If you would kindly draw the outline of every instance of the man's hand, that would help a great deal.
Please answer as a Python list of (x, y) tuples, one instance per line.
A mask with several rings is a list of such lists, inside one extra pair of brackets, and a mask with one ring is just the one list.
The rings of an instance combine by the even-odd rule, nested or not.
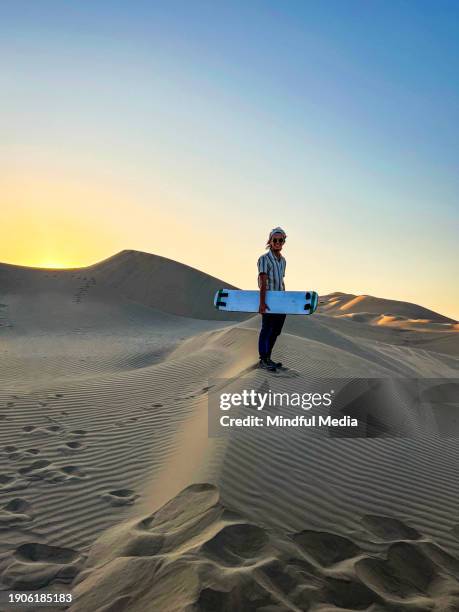
[(266, 312), (267, 309), (269, 311), (270, 310), (268, 306), (265, 302), (260, 302), (259, 309), (258, 313), (263, 314)]

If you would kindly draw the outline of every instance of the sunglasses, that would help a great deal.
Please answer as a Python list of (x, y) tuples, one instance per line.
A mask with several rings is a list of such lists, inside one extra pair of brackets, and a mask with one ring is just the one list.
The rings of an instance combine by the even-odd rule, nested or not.
[(274, 244), (277, 243), (281, 244), (284, 243), (284, 238), (273, 238), (271, 239)]

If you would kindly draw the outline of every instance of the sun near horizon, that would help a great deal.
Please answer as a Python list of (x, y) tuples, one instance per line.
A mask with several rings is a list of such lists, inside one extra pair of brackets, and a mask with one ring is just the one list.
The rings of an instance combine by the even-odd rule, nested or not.
[(46, 2), (6, 4), (0, 25), (1, 108), (0, 179), (0, 262), (57, 269), (89, 266), (129, 247), (169, 258), (246, 289), (257, 287), (256, 263), (271, 228), (280, 225), (286, 229), (286, 288), (374, 295), (419, 304), (454, 318), (459, 317), (459, 286), (456, 279), (458, 203), (457, 143), (459, 139), (458, 107), (459, 9), (457, 3), (416, 9), (412, 3), (269, 3), (232, 3), (225, 8), (185, 2), (178, 12), (172, 3), (140, 3), (136, 11), (128, 4)]
[[(106, 259), (114, 256), (124, 251), (136, 251), (145, 253), (149, 255), (163, 257), (194, 268), (202, 272), (210, 275), (219, 277), (218, 274), (214, 274), (203, 266), (195, 265), (191, 263), (172, 256), (156, 253), (143, 249), (118, 248), (109, 253), (95, 255), (91, 258), (87, 257), (83, 257), (78, 261), (71, 261), (68, 259), (56, 257), (47, 259), (39, 256), (32, 256), (23, 258), (22, 262), (14, 261), (0, 261), (0, 263), (27, 267), (35, 269), (50, 270), (67, 270), (80, 269), (97, 264)], [(427, 300), (423, 302), (401, 296), (387, 295), (382, 295), (375, 291), (360, 291), (357, 289), (346, 289), (342, 283), (333, 288), (328, 288), (327, 290), (319, 291), (319, 295), (326, 295), (337, 291), (356, 295), (358, 299), (363, 296), (371, 296), (377, 299), (389, 299), (416, 304), (428, 308), (437, 313), (458, 321), (459, 318), (446, 309), (432, 303)], [(223, 281), (244, 288), (244, 284), (239, 283), (231, 279), (225, 278), (224, 275), (220, 275)], [(300, 286), (296, 286), (291, 290), (298, 290)]]
[(68, 269), (84, 267), (76, 264), (71, 264), (67, 262), (58, 261), (39, 261), (28, 267), (42, 268), (45, 269)]

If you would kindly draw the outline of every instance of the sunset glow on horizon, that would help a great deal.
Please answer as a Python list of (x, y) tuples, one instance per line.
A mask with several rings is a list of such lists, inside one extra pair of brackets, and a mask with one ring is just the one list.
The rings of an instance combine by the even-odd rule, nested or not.
[(423, 4), (343, 2), (281, 4), (262, 1), (225, 3), (137, 2), (136, 6), (100, 0), (85, 5), (48, 1), (26, 5), (22, 0), (3, 7), (0, 31), (1, 102), (0, 185), (1, 227), (0, 262), (55, 269), (89, 266), (128, 248), (175, 259), (242, 288), (256, 288), (256, 260), (263, 251), (267, 232), (278, 224), (286, 229), (287, 288), (372, 295), (417, 303), (448, 316), (459, 319), (459, 290), (456, 282), (459, 185), (457, 159), (459, 92), (459, 5), (450, 2)]

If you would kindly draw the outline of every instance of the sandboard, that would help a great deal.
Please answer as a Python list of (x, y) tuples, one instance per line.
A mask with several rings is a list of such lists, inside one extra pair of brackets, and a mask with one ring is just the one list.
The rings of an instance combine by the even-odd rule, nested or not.
[[(266, 291), (266, 302), (269, 308), (266, 312), (271, 313), (280, 313), (302, 315), (308, 315), (313, 313), (317, 309), (318, 301), (318, 294), (314, 291)], [(260, 293), (258, 290), (243, 290), (221, 289), (216, 293), (214, 300), (214, 306), (221, 311), (258, 313)]]

